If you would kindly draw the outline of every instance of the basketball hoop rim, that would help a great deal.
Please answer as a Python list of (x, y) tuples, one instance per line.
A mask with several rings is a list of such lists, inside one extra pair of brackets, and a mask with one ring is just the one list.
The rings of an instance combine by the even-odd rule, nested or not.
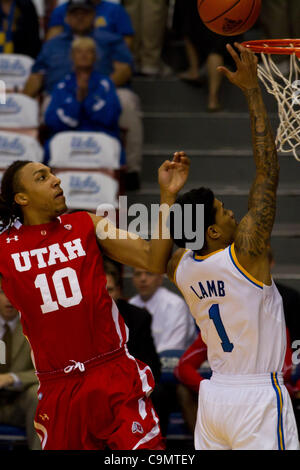
[(250, 49), (256, 53), (277, 54), (282, 55), (290, 55), (295, 53), (298, 58), (300, 58), (300, 39), (262, 39), (260, 40), (256, 40), (246, 41), (242, 43), (242, 46), (246, 47)]

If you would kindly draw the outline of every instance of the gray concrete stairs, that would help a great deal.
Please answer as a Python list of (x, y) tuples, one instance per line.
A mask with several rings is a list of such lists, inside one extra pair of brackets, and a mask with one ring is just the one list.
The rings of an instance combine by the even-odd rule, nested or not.
[[(196, 88), (173, 77), (164, 79), (134, 78), (133, 89), (141, 98), (144, 126), (144, 150), (141, 190), (128, 193), (128, 204), (139, 202), (148, 205), (159, 202), (159, 192), (157, 182), (157, 169), (164, 160), (172, 157), (173, 152), (184, 149), (191, 159), (190, 177), (185, 190), (204, 185), (213, 189), (217, 197), (223, 200), (225, 207), (234, 210), (237, 220), (246, 213), (249, 189), (254, 175), (254, 166), (251, 141), (250, 121), (246, 101), (241, 91), (224, 79), (221, 92), (223, 110), (218, 113), (207, 113), (206, 108), (207, 87)], [(279, 154), (281, 171), (278, 197), (276, 221), (272, 236), (272, 246), (276, 262), (273, 272), (274, 279), (300, 290), (300, 218), (299, 214), (300, 200), (300, 165), (291, 154)], [(261, 87), (274, 133), (278, 124), (277, 105), (275, 99)], [(125, 269), (125, 293), (131, 296), (134, 292), (131, 283), (131, 269)], [(177, 289), (166, 279), (165, 284), (173, 290)]]

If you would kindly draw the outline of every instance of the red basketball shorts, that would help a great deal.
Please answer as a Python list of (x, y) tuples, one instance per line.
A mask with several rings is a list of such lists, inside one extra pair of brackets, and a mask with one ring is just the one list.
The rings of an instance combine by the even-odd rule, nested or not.
[(160, 431), (159, 422), (149, 395), (154, 385), (154, 381), (151, 371), (148, 366), (130, 356), (126, 350), (121, 349), (116, 352), (83, 363), (70, 362), (69, 366), (63, 370), (52, 373), (38, 374), (40, 385), (38, 393), (39, 400), (35, 420), (35, 428), (41, 440), (42, 448), (46, 450), (101, 450), (108, 448), (115, 450), (156, 449), (162, 451), (165, 447)]

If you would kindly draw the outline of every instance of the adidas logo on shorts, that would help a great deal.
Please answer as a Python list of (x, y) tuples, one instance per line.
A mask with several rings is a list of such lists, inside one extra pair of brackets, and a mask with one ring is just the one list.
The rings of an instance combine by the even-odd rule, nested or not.
[(136, 422), (133, 422), (132, 427), (132, 433), (137, 433), (137, 432), (141, 434), (145, 433), (144, 432), (143, 428), (140, 423)]

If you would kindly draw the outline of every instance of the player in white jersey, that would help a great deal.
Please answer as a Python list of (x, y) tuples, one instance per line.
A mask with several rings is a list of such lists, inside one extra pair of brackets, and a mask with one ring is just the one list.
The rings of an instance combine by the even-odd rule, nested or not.
[[(218, 68), (231, 82), (241, 88), (247, 100), (250, 113), (256, 174), (249, 196), (248, 212), (238, 224), (232, 211), (225, 209), (221, 201), (215, 198), (211, 190), (203, 188), (193, 190), (179, 197), (176, 202), (181, 205), (183, 215), (185, 204), (192, 204), (194, 217), (196, 204), (204, 204), (204, 220), (205, 240), (202, 249), (198, 251), (186, 250), (187, 238), (176, 236), (179, 218), (171, 218), (170, 230), (176, 244), (181, 248), (175, 252), (168, 264), (168, 274), (181, 291), (201, 331), (202, 338), (207, 345), (209, 363), (213, 373), (211, 379), (202, 381), (200, 387), (197, 420), (195, 431), (195, 449), (298, 449), (299, 443), (295, 419), (289, 394), (283, 383), (281, 371), (283, 366), (286, 344), (286, 331), (282, 300), (270, 273), (268, 250), (276, 209), (276, 195), (279, 173), (278, 159), (270, 125), (257, 79), (257, 58), (252, 52), (235, 43), (240, 55), (229, 44), (227, 48), (236, 63), (237, 70), (233, 73), (223, 67)], [(181, 229), (185, 222), (182, 216)]]

